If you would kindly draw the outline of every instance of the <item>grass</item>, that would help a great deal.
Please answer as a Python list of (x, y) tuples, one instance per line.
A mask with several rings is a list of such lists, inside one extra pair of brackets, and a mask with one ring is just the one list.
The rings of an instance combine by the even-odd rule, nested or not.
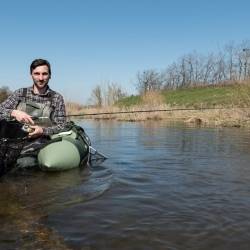
[(122, 107), (129, 107), (133, 106), (138, 105), (142, 102), (142, 97), (138, 95), (136, 97), (135, 95), (131, 95), (131, 96), (123, 98), (116, 103), (115, 106)]
[[(214, 107), (250, 107), (250, 84), (229, 84), (231, 85), (215, 86), (211, 86), (190, 88), (186, 88), (174, 90), (167, 90), (157, 94), (161, 96), (162, 103), (172, 107), (200, 108), (204, 108), (205, 107), (209, 108)], [(144, 98), (140, 96), (131, 96), (133, 97), (128, 97), (121, 100), (117, 104), (117, 106), (122, 107), (129, 107), (137, 105), (143, 105)], [(159, 99), (159, 97), (156, 98)]]
[(236, 85), (217, 86), (205, 87), (186, 89), (182, 89), (174, 91), (167, 91), (163, 92), (164, 97), (166, 103), (172, 106), (197, 107), (197, 108), (204, 107), (244, 107), (249, 106), (250, 102), (250, 85), (240, 85)]

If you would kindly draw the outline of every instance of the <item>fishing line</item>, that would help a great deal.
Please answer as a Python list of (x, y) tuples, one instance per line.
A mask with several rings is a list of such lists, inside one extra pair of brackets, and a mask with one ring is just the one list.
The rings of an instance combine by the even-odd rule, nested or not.
[[(69, 114), (65, 116), (68, 117), (75, 117), (88, 116), (105, 115), (123, 114), (134, 113), (142, 113), (159, 112), (166, 112), (183, 111), (196, 111), (213, 110), (224, 110), (233, 109), (231, 108), (198, 108), (200, 109), (194, 108), (177, 108), (175, 109), (163, 109), (147, 110), (143, 110), (125, 111), (105, 112), (95, 113), (89, 113), (73, 114)], [(248, 107), (243, 107), (245, 108), (239, 108), (242, 109), (248, 109)]]

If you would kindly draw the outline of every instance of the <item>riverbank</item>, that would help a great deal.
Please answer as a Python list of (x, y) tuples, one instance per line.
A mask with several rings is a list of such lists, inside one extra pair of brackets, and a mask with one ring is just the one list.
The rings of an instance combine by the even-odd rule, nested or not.
[[(135, 107), (128, 109), (123, 109), (115, 107), (109, 107), (97, 109), (95, 108), (87, 108), (79, 110), (78, 115), (83, 114), (83, 116), (75, 116), (79, 118), (101, 120), (106, 120), (127, 121), (129, 122), (140, 121), (158, 120), (175, 121), (173, 122), (180, 121), (187, 123), (194, 124), (201, 126), (211, 126), (234, 127), (250, 127), (250, 108), (232, 108), (198, 109), (197, 110), (193, 109), (185, 110), (185, 108), (171, 108), (165, 105), (161, 105), (153, 108), (145, 107)], [(148, 111), (159, 110), (152, 112)]]
[(246, 83), (242, 84), (232, 84), (216, 86), (199, 87), (166, 91), (158, 92), (150, 92), (142, 96), (131, 96), (123, 99), (111, 107), (102, 107), (100, 108), (75, 106), (73, 105), (67, 107), (68, 113), (76, 115), (83, 114), (84, 119), (110, 119), (120, 121), (139, 121), (156, 120), (179, 121), (205, 126), (250, 127), (250, 83)]

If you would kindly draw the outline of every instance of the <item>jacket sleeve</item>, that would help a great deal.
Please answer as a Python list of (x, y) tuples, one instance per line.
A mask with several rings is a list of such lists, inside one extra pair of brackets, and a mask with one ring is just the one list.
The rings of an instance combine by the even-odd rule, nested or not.
[(0, 105), (0, 118), (1, 120), (4, 119), (8, 120), (11, 119), (11, 113), (17, 106), (19, 102), (21, 90), (20, 88), (19, 90), (17, 90), (12, 94), (3, 102)]

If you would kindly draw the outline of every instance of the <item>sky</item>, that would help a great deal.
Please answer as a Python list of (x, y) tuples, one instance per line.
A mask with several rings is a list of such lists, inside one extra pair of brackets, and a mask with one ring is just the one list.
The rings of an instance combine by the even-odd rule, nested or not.
[(0, 0), (0, 86), (8, 86), (10, 90), (30, 86), (32, 82), (29, 72), (30, 63), (37, 58), (47, 59), (52, 65), (52, 77), (50, 81), (50, 87), (63, 95), (66, 101), (71, 101), (83, 104), (88, 104), (93, 89), (98, 85), (104, 86), (108, 83), (117, 83), (129, 95), (136, 94), (136, 73), (149, 69), (162, 70), (182, 56), (195, 51), (204, 55), (217, 51), (230, 42), (239, 43), (250, 38), (250, 1), (244, 0), (231, 1), (227, 0), (131, 0), (50, 0), (35, 1), (27, 0)]

